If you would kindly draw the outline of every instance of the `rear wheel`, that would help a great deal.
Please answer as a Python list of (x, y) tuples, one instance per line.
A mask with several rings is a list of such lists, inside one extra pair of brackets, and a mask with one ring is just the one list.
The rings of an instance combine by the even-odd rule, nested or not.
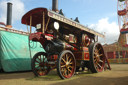
[(48, 74), (49, 70), (50, 72), (50, 67), (48, 66), (47, 55), (47, 54), (43, 52), (38, 52), (40, 53), (35, 54), (32, 60), (32, 64), (31, 64), (32, 66), (32, 70), (36, 77), (37, 76), (43, 76), (47, 74)]
[(105, 56), (103, 48), (101, 44), (97, 42), (90, 44), (89, 50), (90, 56), (90, 62), (89, 66), (90, 64), (90, 69), (92, 73), (96, 73), (101, 72), (104, 70), (105, 60)]
[(62, 52), (58, 58), (57, 63), (57, 69), (58, 75), (59, 75), (61, 79), (65, 79), (70, 78), (74, 75), (76, 67), (76, 61), (74, 56), (72, 52), (67, 50), (66, 50)]

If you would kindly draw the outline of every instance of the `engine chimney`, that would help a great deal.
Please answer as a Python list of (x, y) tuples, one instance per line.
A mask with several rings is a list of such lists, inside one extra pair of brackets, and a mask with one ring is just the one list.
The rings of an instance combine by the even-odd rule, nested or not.
[(12, 25), (11, 27), (12, 23), (12, 3), (8, 2), (7, 5), (7, 24), (6, 22), (7, 27), (10, 27), (11, 29)]
[(52, 11), (58, 12), (58, 0), (52, 0)]

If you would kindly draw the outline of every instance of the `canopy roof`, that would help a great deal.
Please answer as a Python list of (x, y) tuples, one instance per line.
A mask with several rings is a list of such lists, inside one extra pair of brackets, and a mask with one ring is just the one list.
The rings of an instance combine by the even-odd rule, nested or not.
[(32, 21), (31, 26), (35, 26), (34, 27), (38, 24), (42, 22), (43, 12), (47, 13), (47, 9), (45, 8), (36, 8), (32, 10), (31, 10), (25, 14), (22, 18), (22, 24), (30, 25), (30, 17), (32, 17)]
[[(22, 24), (30, 25), (30, 19), (32, 19), (31, 26), (35, 26), (34, 27), (38, 24), (42, 23), (43, 19), (43, 12), (45, 12), (45, 17), (50, 17), (51, 19), (49, 20), (53, 19), (51, 20), (58, 20), (56, 21), (64, 23), (70, 26), (74, 26), (73, 27), (82, 31), (88, 32), (95, 35), (102, 37), (104, 37), (104, 35), (93, 30), (88, 28), (88, 27), (85, 26), (80, 24), (80, 23), (77, 22), (73, 20), (66, 18), (66, 17), (59, 14), (53, 11), (48, 10), (45, 8), (36, 8), (32, 10), (25, 14), (22, 18)], [(31, 17), (33, 18), (30, 18)]]

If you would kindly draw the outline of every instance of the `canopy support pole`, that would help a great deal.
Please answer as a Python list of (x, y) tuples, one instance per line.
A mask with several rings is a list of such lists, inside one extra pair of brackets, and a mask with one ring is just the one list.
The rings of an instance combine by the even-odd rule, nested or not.
[(49, 16), (46, 26), (46, 30), (47, 30), (50, 19), (50, 18)]
[(32, 26), (32, 16), (30, 16), (30, 35), (32, 30), (31, 24)]
[(45, 28), (45, 14), (43, 10), (43, 22), (42, 26), (43, 24), (42, 28), (43, 27), (42, 29), (43, 35), (45, 30), (44, 31)]

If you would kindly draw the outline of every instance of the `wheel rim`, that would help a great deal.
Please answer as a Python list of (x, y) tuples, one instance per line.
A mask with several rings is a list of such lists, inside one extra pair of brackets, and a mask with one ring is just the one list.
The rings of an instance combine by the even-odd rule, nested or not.
[(36, 56), (34, 63), (34, 69), (33, 69), (36, 73), (36, 75), (41, 76), (45, 75), (49, 72), (49, 68), (47, 58), (45, 53), (40, 53), (40, 54)]
[(93, 60), (94, 64), (95, 69), (99, 72), (102, 72), (104, 68), (105, 60), (104, 52), (102, 46), (99, 44), (98, 44), (95, 46), (93, 58), (94, 62)]
[(72, 77), (73, 73), (74, 75), (75, 67), (75, 63), (74, 56), (72, 54), (68, 53), (64, 54), (66, 55), (63, 55), (60, 61), (60, 71), (62, 75), (64, 78), (68, 78)]

